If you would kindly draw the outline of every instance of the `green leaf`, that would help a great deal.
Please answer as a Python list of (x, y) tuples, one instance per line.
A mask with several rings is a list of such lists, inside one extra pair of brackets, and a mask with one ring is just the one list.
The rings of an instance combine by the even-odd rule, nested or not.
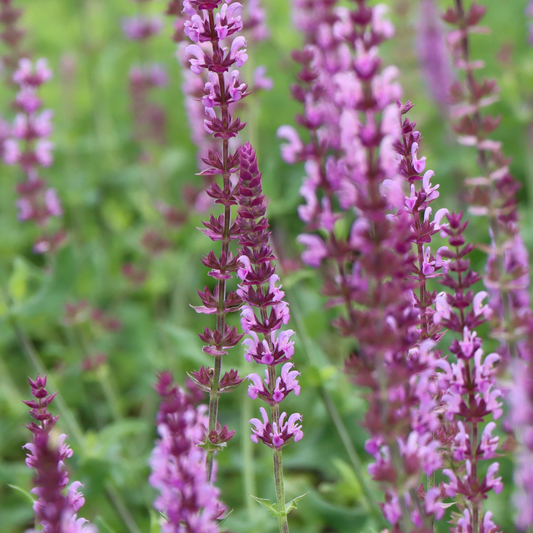
[(253, 499), (266, 509), (274, 518), (279, 518), (277, 517), (281, 516), (278, 510), (277, 511), (277, 506), (271, 503), (270, 500), (263, 498), (259, 498), (255, 496), (251, 495), (250, 495)]
[(162, 515), (154, 510), (150, 510), (150, 526), (149, 533), (161, 533), (161, 527), (159, 519)]
[[(96, 524), (101, 527), (105, 528), (105, 530), (109, 533), (116, 533), (116, 531), (111, 528), (99, 514), (95, 519), (95, 524)], [(152, 531), (149, 532), (152, 533)]]
[(285, 510), (285, 514), (288, 515), (292, 510), (297, 508), (297, 502), (298, 502), (306, 496), (311, 491), (309, 491), (295, 498), (286, 504)]
[(21, 493), (33, 504), (35, 500), (31, 493), (20, 487), (16, 485), (8, 484), (7, 486)]
[(22, 301), (26, 298), (28, 290), (28, 285), (30, 274), (30, 269), (28, 263), (23, 259), (17, 256), (13, 261), (13, 270), (9, 279), (8, 284), (9, 293), (14, 302), (18, 303)]

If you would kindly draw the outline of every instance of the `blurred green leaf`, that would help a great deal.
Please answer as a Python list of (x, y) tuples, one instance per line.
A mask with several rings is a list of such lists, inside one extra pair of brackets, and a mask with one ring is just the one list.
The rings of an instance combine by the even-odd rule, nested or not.
[(277, 505), (273, 503), (268, 499), (256, 497), (257, 496), (250, 495), (253, 499), (269, 512), (274, 518), (278, 518), (280, 514), (277, 508)]
[(10, 484), (7, 485), (7, 486), (23, 494), (30, 503), (32, 504), (36, 501), (34, 497), (31, 493), (16, 485)]

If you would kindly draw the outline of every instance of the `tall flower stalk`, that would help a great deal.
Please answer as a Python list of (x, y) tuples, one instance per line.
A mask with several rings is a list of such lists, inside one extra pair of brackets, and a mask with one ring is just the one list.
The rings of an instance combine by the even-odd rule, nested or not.
[(502, 394), (496, 383), (496, 367), (502, 357), (495, 353), (485, 355), (482, 346), (482, 340), (476, 329), (492, 315), (492, 308), (482, 303), (488, 294), (484, 291), (475, 293), (471, 287), (482, 278), (471, 269), (468, 256), (474, 247), (465, 241), (464, 232), (467, 226), (460, 214), (448, 214), (449, 225), (442, 227), (442, 232), (448, 236), (449, 249), (443, 254), (451, 260), (449, 273), (445, 274), (441, 281), (448, 291), (439, 294), (437, 312), (435, 320), (458, 334), (459, 338), (452, 341), (449, 349), (456, 358), (456, 363), (441, 358), (439, 365), (442, 371), (439, 375), (440, 387), (445, 392), (442, 401), (447, 419), (456, 421), (458, 430), (453, 442), (450, 468), (442, 470), (449, 481), (443, 485), (447, 495), (453, 498), (460, 494), (467, 500), (456, 499), (460, 514), (455, 513), (453, 532), (458, 533), (469, 531), (475, 533), (495, 531), (491, 512), (482, 513), (482, 502), (491, 490), (498, 494), (502, 489), (501, 478), (495, 476), (500, 465), (496, 462), (491, 463), (483, 474), (481, 462), (492, 460), (497, 456), (498, 438), (491, 435), (497, 425), (490, 418), (497, 420), (502, 414), (500, 399)]
[[(489, 304), (493, 311), (491, 318), (492, 336), (499, 340), (503, 368), (514, 357), (511, 368), (517, 387), (511, 396), (511, 411), (510, 421), (519, 439), (515, 476), (517, 491), (517, 525), (523, 529), (533, 525), (533, 516), (522, 508), (521, 502), (530, 500), (533, 496), (533, 481), (529, 460), (532, 447), (530, 434), (533, 430), (532, 418), (527, 413), (531, 387), (531, 364), (533, 319), (529, 291), (529, 257), (521, 236), (517, 202), (517, 193), (520, 185), (509, 172), (509, 161), (502, 152), (502, 143), (489, 137), (499, 125), (499, 118), (483, 112), (485, 107), (497, 101), (499, 89), (496, 81), (477, 77), (476, 70), (482, 67), (484, 63), (471, 59), (471, 34), (486, 31), (479, 25), (487, 9), (473, 1), (468, 9), (464, 0), (454, 0), (454, 6), (448, 9), (443, 16), (444, 20), (454, 27), (447, 39), (456, 67), (464, 73), (461, 80), (451, 86), (452, 116), (455, 120), (454, 126), (460, 144), (475, 147), (480, 176), (465, 180), (470, 189), (470, 213), (487, 217), (491, 241), (490, 245), (482, 247), (487, 254), (487, 270), (483, 280), (490, 296)], [(518, 395), (524, 400), (517, 404)]]
[(32, 491), (38, 498), (34, 504), (37, 522), (41, 527), (43, 533), (97, 533), (95, 526), (90, 525), (86, 519), (78, 518), (76, 514), (85, 502), (83, 495), (77, 490), (83, 485), (77, 481), (70, 484), (67, 495), (63, 493), (69, 482), (69, 478), (64, 464), (66, 459), (72, 456), (72, 449), (65, 443), (67, 435), (62, 434), (55, 440), (51, 433), (59, 417), (52, 414), (47, 410), (57, 393), (49, 394), (46, 389), (46, 378), (39, 375), (35, 381), (30, 379), (31, 395), (35, 398), (24, 402), (30, 409), (30, 415), (35, 421), (26, 426), (33, 433), (33, 442), (23, 446), (29, 451), (26, 461), (27, 467), (35, 469), (34, 486)]
[[(203, 172), (208, 167), (203, 159), (207, 157), (210, 151), (216, 150), (217, 142), (204, 127), (205, 114), (202, 99), (205, 94), (203, 89), (210, 80), (206, 71), (200, 76), (188, 69), (189, 64), (187, 50), (188, 40), (185, 31), (185, 23), (182, 17), (178, 17), (174, 22), (174, 31), (173, 40), (179, 44), (176, 56), (183, 67), (182, 73), (182, 92), (186, 95), (185, 102), (185, 108), (192, 141), (196, 149), (199, 169)], [(265, 12), (261, 5), (260, 0), (248, 0), (244, 6), (234, 1), (228, 9), (227, 15), (243, 24), (240, 32), (246, 39), (248, 47), (268, 38), (269, 32), (266, 22)], [(270, 90), (272, 86), (272, 80), (266, 77), (266, 67), (258, 66), (253, 73), (253, 79), (250, 92), (255, 94), (261, 90)], [(205, 192), (204, 188), (199, 187), (196, 191), (195, 206), (199, 211), (204, 212), (209, 208), (212, 201)], [(181, 11), (180, 2), (172, 0), (167, 7), (166, 14), (170, 16), (179, 15)], [(203, 176), (209, 186), (212, 181), (213, 177), (208, 174)], [(198, 45), (206, 49), (210, 46), (208, 42), (199, 41)], [(240, 99), (236, 107), (244, 103), (244, 99)]]
[(39, 175), (40, 168), (49, 167), (53, 162), (53, 152), (54, 144), (49, 138), (52, 132), (52, 110), (40, 110), (42, 103), (37, 94), (38, 88), (51, 78), (52, 74), (45, 59), (40, 59), (34, 64), (28, 59), (22, 58), (12, 78), (19, 85), (19, 91), (16, 97), (15, 104), (19, 112), (16, 116), (11, 131), (11, 138), (5, 141), (3, 157), (6, 164), (19, 166), (27, 179), (16, 186), (19, 197), (17, 203), (19, 221), (33, 221), (40, 230), (41, 235), (36, 242), (33, 249), (35, 253), (47, 253), (55, 251), (63, 242), (65, 235), (63, 231), (50, 232), (46, 229), (50, 224), (52, 217), (60, 217), (63, 213), (60, 201), (55, 189), (48, 187), (46, 183)]
[(486, 216), (489, 224), (491, 241), (490, 245), (484, 248), (488, 255), (487, 272), (484, 278), (485, 284), (491, 295), (490, 304), (495, 312), (492, 317), (494, 337), (501, 341), (505, 362), (512, 356), (521, 356), (527, 359), (527, 346), (519, 341), (524, 335), (531, 317), (529, 290), (529, 264), (528, 255), (519, 232), (519, 221), (516, 195), (520, 185), (509, 173), (509, 161), (502, 152), (502, 143), (489, 137), (499, 124), (499, 118), (482, 112), (483, 108), (497, 101), (499, 89), (495, 80), (479, 79), (474, 72), (483, 66), (482, 62), (472, 59), (470, 52), (470, 34), (486, 30), (479, 25), (487, 9), (473, 1), (467, 10), (464, 0), (454, 0), (454, 7), (447, 10), (443, 17), (445, 21), (455, 27), (446, 37), (457, 68), (464, 73), (463, 79), (454, 83), (451, 88), (453, 126), (460, 144), (475, 147), (480, 176), (466, 179), (466, 183), (470, 188), (470, 211), (473, 215)]
[(453, 80), (451, 61), (446, 48), (445, 33), (444, 25), (439, 16), (440, 14), (436, 0), (419, 0), (416, 48), (422, 75), (426, 83), (429, 95), (443, 110), (448, 111), (448, 90)]
[(149, 63), (149, 41), (160, 33), (163, 27), (163, 22), (160, 17), (146, 14), (146, 10), (151, 3), (151, 0), (133, 0), (138, 6), (138, 13), (134, 16), (122, 19), (122, 28), (126, 38), (137, 42), (139, 47), (140, 63), (131, 67), (129, 75), (129, 84), (132, 112), (134, 120), (134, 138), (142, 145), (152, 142), (164, 144), (166, 140), (165, 130), (166, 122), (165, 111), (157, 104), (150, 101), (150, 93), (153, 89), (167, 84), (167, 75), (163, 65)]
[(193, 395), (176, 386), (170, 373), (161, 373), (158, 378), (156, 389), (161, 399), (157, 419), (159, 437), (153, 450), (149, 462), (152, 470), (149, 480), (151, 485), (160, 492), (154, 503), (154, 507), (167, 518), (162, 523), (162, 533), (180, 533), (184, 532), (205, 533), (218, 533), (217, 521), (227, 508), (219, 502), (219, 490), (208, 481), (205, 466), (206, 452), (198, 446), (204, 437), (207, 420), (206, 413), (207, 407), (203, 405), (195, 407)]
[[(514, 477), (516, 492), (514, 496), (514, 503), (517, 511), (516, 524), (520, 531), (525, 531), (533, 526), (533, 507), (531, 503), (533, 499), (533, 366), (530, 361), (516, 360), (512, 364), (513, 385), (509, 394), (509, 399), (511, 408), (510, 421), (518, 441), (519, 445), (515, 455), (516, 465), (515, 463)], [(533, 328), (529, 327), (527, 342), (533, 347)]]
[[(208, 168), (202, 173), (212, 175), (222, 175), (222, 187), (215, 182), (209, 187), (207, 194), (223, 207), (223, 213), (217, 217), (212, 215), (202, 231), (213, 241), (221, 241), (221, 251), (218, 257), (211, 251), (202, 261), (210, 270), (209, 275), (215, 279), (217, 284), (213, 292), (207, 287), (199, 293), (203, 305), (195, 308), (197, 312), (216, 315), (216, 329), (206, 328), (200, 338), (207, 344), (202, 350), (214, 358), (213, 368), (203, 368), (190, 375), (200, 388), (209, 392), (209, 418), (205, 445), (207, 453), (206, 465), (208, 474), (208, 481), (212, 479), (214, 455), (233, 435), (225, 426), (221, 428), (218, 422), (218, 407), (220, 394), (233, 389), (242, 381), (235, 371), (226, 372), (222, 377), (222, 359), (228, 349), (236, 345), (242, 337), (235, 327), (226, 324), (226, 314), (237, 310), (241, 303), (240, 296), (226, 289), (227, 282), (238, 269), (238, 261), (230, 250), (230, 242), (239, 238), (240, 232), (238, 225), (231, 218), (231, 209), (237, 202), (230, 177), (239, 168), (239, 156), (230, 151), (229, 143), (245, 126), (239, 119), (232, 116), (232, 105), (247, 95), (247, 85), (241, 82), (239, 71), (233, 67), (242, 67), (247, 60), (246, 41), (242, 35), (235, 36), (242, 28), (241, 18), (235, 13), (236, 3), (229, 5), (219, 0), (185, 0), (183, 5), (184, 23), (184, 33), (195, 43), (186, 47), (191, 71), (199, 76), (206, 71), (208, 80), (203, 89), (204, 95), (202, 99), (207, 117), (204, 122), (205, 130), (221, 143), (221, 151), (212, 151), (203, 159)], [(210, 50), (201, 47), (201, 43), (209, 43)]]
[[(245, 359), (266, 366), (264, 380), (256, 373), (246, 376), (252, 382), (247, 392), (252, 399), (260, 398), (270, 406), (270, 415), (261, 407), (262, 420), (255, 418), (250, 421), (253, 426), (252, 441), (256, 443), (260, 440), (272, 449), (273, 457), (278, 519), (280, 532), (288, 533), (288, 526), (282, 463), (282, 448), (292, 441), (298, 442), (304, 435), (299, 424), (302, 418), (298, 412), (287, 416), (286, 412), (280, 413), (280, 404), (292, 390), (297, 396), (301, 390), (296, 377), (300, 375), (289, 361), (294, 353), (294, 343), (291, 338), (295, 331), (289, 330), (281, 331), (282, 326), (288, 324), (290, 317), (288, 305), (283, 299), (285, 293), (281, 289), (275, 266), (271, 263), (276, 259), (269, 244), (268, 222), (266, 218), (266, 202), (262, 192), (262, 175), (259, 171), (255, 152), (251, 144), (247, 143), (239, 149), (240, 165), (237, 197), (239, 204), (237, 223), (241, 233), (239, 241), (241, 248), (239, 257), (240, 267), (237, 274), (241, 281), (238, 292), (244, 304), (241, 313), (241, 326), (248, 336), (244, 342), (246, 348)], [(283, 363), (279, 377), (275, 368)]]
[[(342, 305), (346, 311), (334, 322), (342, 335), (353, 338), (358, 346), (346, 366), (357, 384), (369, 388), (369, 408), (364, 425), (372, 436), (365, 448), (377, 460), (370, 468), (373, 478), (380, 483), (385, 494), (384, 516), (401, 531), (430, 530), (433, 517), (442, 518), (443, 509), (438, 500), (439, 490), (433, 487), (422, 500), (417, 491), (421, 472), (430, 477), (442, 465), (433, 433), (440, 425), (429, 383), (436, 370), (436, 359), (433, 348), (439, 334), (429, 328), (431, 298), (425, 291), (425, 279), (445, 264), (423, 247), (439, 227), (439, 216), (432, 222), (427, 204), (437, 196), (429, 194), (431, 173), (422, 178), (423, 160), (417, 160), (418, 135), (407, 121), (402, 142), (398, 141), (403, 126), (396, 103), (402, 92), (395, 79), (398, 70), (391, 66), (381, 70), (377, 46), (393, 34), (394, 28), (384, 17), (384, 6), (369, 7), (365, 1), (358, 0), (353, 11), (333, 7), (331, 1), (311, 5), (326, 14), (320, 19), (309, 15), (306, 25), (314, 29), (315, 38), (296, 58), (302, 65), (300, 77), (304, 84), (293, 89), (293, 93), (306, 107), (298, 122), (310, 131), (311, 143), (304, 144), (294, 129), (285, 127), (278, 133), (290, 142), (281, 149), (287, 163), (305, 159), (307, 176), (300, 191), (307, 203), (299, 208), (300, 217), (314, 233), (305, 233), (298, 240), (307, 247), (302, 256), (303, 261), (314, 267), (325, 265), (326, 278), (325, 291), (333, 305)], [(404, 157), (405, 173), (415, 168), (412, 181), (423, 180), (423, 189), (407, 213), (395, 151)], [(350, 226), (349, 235), (343, 235), (335, 222), (344, 218)], [(421, 266), (410, 253), (414, 241), (420, 246)], [(420, 220), (419, 208), (425, 210), (424, 224)], [(413, 292), (414, 287), (422, 292), (416, 297)], [(328, 263), (336, 268), (331, 273)]]

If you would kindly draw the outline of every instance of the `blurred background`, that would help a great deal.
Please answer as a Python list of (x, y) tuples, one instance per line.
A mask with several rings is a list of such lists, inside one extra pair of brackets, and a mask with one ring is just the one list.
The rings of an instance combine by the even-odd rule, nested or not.
[[(47, 371), (50, 391), (61, 391), (52, 411), (61, 415), (57, 428), (67, 434), (75, 456), (68, 462), (71, 478), (83, 482), (86, 504), (80, 514), (98, 525), (101, 532), (157, 532), (156, 517), (150, 506), (155, 494), (147, 482), (147, 462), (156, 434), (154, 421), (158, 400), (152, 388), (156, 372), (169, 369), (182, 384), (188, 371), (211, 363), (197, 336), (212, 320), (193, 311), (188, 304), (199, 305), (196, 290), (213, 283), (199, 259), (211, 249), (211, 241), (195, 229), (204, 217), (193, 209), (194, 191), (202, 186), (183, 103), (181, 66), (176, 59), (171, 17), (163, 17), (167, 2), (161, 0), (140, 4), (127, 0), (15, 0), (14, 5), (25, 10), (18, 24), (27, 32), (23, 46), (33, 59), (47, 58), (55, 76), (40, 91), (44, 106), (54, 111), (55, 162), (41, 173), (61, 199), (65, 215), (57, 223), (68, 233), (65, 243), (54, 256), (35, 255), (31, 250), (38, 233), (35, 225), (17, 221), (15, 185), (23, 179), (19, 168), (2, 166), (0, 198), (0, 532), (19, 533), (32, 526), (33, 512), (25, 491), (30, 490), (32, 473), (25, 465), (23, 445), (30, 440), (29, 415), (21, 400), (30, 398), (27, 377)], [(282, 162), (276, 132), (280, 125), (294, 123), (301, 106), (291, 98), (289, 88), (298, 70), (289, 53), (301, 45), (301, 36), (292, 27), (289, 0), (264, 0), (271, 38), (249, 46), (250, 64), (265, 65), (274, 87), (249, 96), (239, 114), (249, 125), (239, 138), (255, 142), (269, 202), (268, 211), (297, 339), (294, 361), (301, 374), (302, 395), (287, 398), (285, 409), (303, 413), (305, 438), (284, 450), (287, 499), (310, 491), (290, 517), (291, 530), (297, 533), (374, 531), (380, 527), (364, 497), (360, 476), (378, 499), (379, 495), (366, 472), (365, 433), (358, 424), (366, 404), (342, 372), (342, 362), (349, 346), (334, 333), (330, 322), (336, 310), (326, 310), (317, 273), (301, 265), (295, 238), (304, 229), (296, 214), (303, 168)], [(497, 78), (502, 98), (495, 105), (503, 120), (494, 137), (504, 142), (504, 153), (512, 158), (511, 171), (523, 186), (520, 195), (524, 240), (533, 249), (532, 203), (533, 199), (533, 51), (528, 42), (528, 21), (524, 14), (526, 1), (485, 0), (490, 35), (472, 35), (472, 56), (486, 61), (485, 76)], [(410, 112), (424, 138), (420, 149), (441, 186), (436, 208), (464, 209), (463, 178), (477, 175), (474, 152), (457, 144), (446, 117), (446, 108), (425, 77), (419, 35), (424, 25), (417, 0), (389, 0), (390, 13), (398, 35), (382, 47), (384, 63), (398, 66), (405, 96), (417, 106)], [(245, 385), (221, 399), (220, 421), (238, 432), (220, 456), (218, 473), (223, 499), (234, 511), (223, 526), (236, 533), (275, 532), (278, 524), (247, 495), (274, 497), (270, 449), (250, 443), (248, 419), (257, 415), (259, 404), (248, 399)], [(169, 83), (150, 92), (149, 99), (163, 109), (164, 138), (138, 138), (129, 75), (131, 66), (149, 61), (165, 65)], [(124, 18), (134, 15), (141, 9), (160, 15), (165, 24), (163, 31), (143, 45), (125, 38), (121, 25)], [(511, 462), (502, 458), (505, 491), (487, 503), (504, 531), (512, 531)], [(332, 404), (345, 425), (362, 463), (359, 477), (332, 419)], [(14, 88), (0, 84), (0, 111), (6, 120), (13, 121)], [(245, 364), (240, 346), (231, 351), (224, 364), (246, 374), (253, 369)], [(473, 242), (488, 241), (485, 221), (474, 219), (468, 233)], [(243, 68), (243, 79), (250, 81), (252, 65)], [(476, 255), (477, 267), (483, 269), (484, 256)], [(451, 0), (437, 3), (442, 9), (451, 5)]]

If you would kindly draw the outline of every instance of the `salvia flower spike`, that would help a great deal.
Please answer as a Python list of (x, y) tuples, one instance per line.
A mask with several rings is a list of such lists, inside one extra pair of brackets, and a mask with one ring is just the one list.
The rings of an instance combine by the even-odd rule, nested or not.
[[(457, 431), (452, 443), (450, 458), (453, 467), (444, 469), (443, 474), (449, 478), (443, 485), (447, 496), (454, 498), (459, 494), (466, 498), (468, 506), (457, 497), (457, 512), (453, 515), (455, 533), (466, 531), (479, 531), (482, 523), (485, 531), (492, 531), (488, 525), (497, 530), (492, 521), (492, 514), (488, 511), (483, 514), (482, 502), (491, 490), (498, 494), (502, 489), (501, 477), (497, 476), (499, 464), (492, 461), (497, 455), (498, 437), (492, 435), (496, 425), (492, 420), (487, 423), (489, 416), (496, 420), (502, 416), (501, 391), (496, 382), (496, 368), (502, 357), (497, 353), (485, 354), (482, 345), (482, 339), (476, 330), (482, 323), (491, 318), (493, 309), (483, 301), (489, 296), (485, 291), (474, 292), (471, 287), (482, 278), (470, 266), (469, 255), (474, 247), (465, 241), (464, 232), (468, 224), (462, 220), (462, 213), (447, 214), (448, 224), (442, 226), (442, 233), (448, 237), (449, 249), (442, 254), (450, 260), (449, 270), (440, 281), (447, 290), (438, 295), (436, 320), (459, 336), (451, 342), (450, 351), (456, 356), (456, 363), (444, 358), (439, 361), (439, 386), (444, 393), (442, 399), (446, 418), (456, 423)], [(481, 461), (491, 461), (485, 473), (481, 469)]]
[[(335, 323), (342, 335), (355, 338), (359, 348), (346, 366), (358, 384), (370, 388), (369, 399), (370, 405), (365, 424), (372, 437), (367, 444), (367, 451), (376, 458), (370, 470), (385, 492), (384, 515), (398, 529), (428, 528), (434, 517), (442, 518), (443, 509), (434, 490), (422, 501), (417, 490), (421, 473), (431, 477), (441, 464), (433, 434), (439, 425), (434, 398), (429, 387), (436, 370), (433, 348), (439, 332), (421, 325), (420, 315), (430, 320), (431, 297), (424, 293), (415, 300), (413, 276), (420, 283), (444, 266), (444, 261), (438, 265), (427, 244), (436, 221), (428, 220), (425, 227), (413, 228), (414, 216), (405, 211), (405, 196), (401, 190), (396, 151), (401, 129), (397, 101), (401, 95), (394, 67), (381, 68), (377, 45), (392, 36), (394, 29), (384, 15), (384, 6), (370, 7), (362, 0), (351, 10), (334, 7), (334, 2), (298, 3), (300, 9), (318, 10), (324, 14), (316, 18), (311, 11), (304, 25), (310, 44), (294, 57), (303, 66), (299, 76), (303, 85), (293, 87), (293, 96), (304, 104), (304, 113), (297, 121), (310, 132), (311, 143), (305, 144), (293, 128), (285, 126), (278, 133), (289, 142), (282, 149), (282, 155), (289, 164), (304, 159), (307, 176), (300, 191), (306, 202), (299, 210), (300, 217), (307, 225), (306, 232), (298, 240), (307, 247), (301, 258), (308, 264), (317, 268), (328, 261), (336, 267), (324, 286), (331, 305), (343, 305), (346, 311)], [(417, 156), (416, 135), (402, 141), (410, 144), (406, 159), (419, 175), (424, 169), (424, 159)], [(339, 218), (346, 218), (351, 227), (349, 235), (340, 235), (334, 228)], [(411, 248), (419, 239), (422, 274), (416, 274), (416, 257), (411, 257)], [(432, 188), (429, 174), (423, 187)]]
[(53, 162), (53, 152), (54, 144), (49, 138), (52, 132), (52, 121), (53, 113), (50, 109), (41, 110), (42, 103), (37, 93), (39, 87), (50, 79), (52, 74), (45, 59), (40, 59), (33, 63), (28, 59), (24, 58), (19, 61), (18, 67), (13, 74), (13, 80), (20, 87), (15, 102), (18, 111), (10, 132), (10, 138), (4, 142), (3, 151), (4, 162), (9, 165), (18, 165), (26, 177), (25, 181), (18, 184), (16, 188), (19, 198), (17, 202), (19, 221), (33, 221), (39, 229), (41, 234), (33, 247), (34, 253), (47, 253), (55, 251), (64, 240), (65, 235), (63, 231), (50, 232), (46, 230), (53, 217), (61, 217), (63, 212), (60, 200), (55, 189), (48, 187), (44, 179), (39, 176), (40, 169), (50, 166)]
[(156, 389), (161, 399), (157, 419), (159, 437), (153, 450), (149, 462), (151, 469), (149, 483), (160, 492), (154, 502), (154, 508), (165, 516), (161, 523), (162, 533), (218, 533), (217, 519), (221, 518), (227, 508), (219, 500), (219, 491), (209, 480), (205, 466), (206, 452), (199, 445), (205, 437), (205, 428), (208, 422), (207, 415), (207, 406), (201, 405), (195, 408), (193, 395), (174, 384), (172, 375), (167, 372), (159, 374)]
[(509, 171), (510, 160), (502, 153), (502, 143), (490, 137), (499, 124), (499, 118), (484, 112), (484, 108), (499, 100), (499, 88), (495, 80), (476, 77), (476, 71), (484, 65), (470, 56), (470, 35), (486, 30), (479, 25), (487, 9), (473, 1), (467, 11), (464, 0), (457, 0), (453, 8), (449, 8), (443, 15), (444, 20), (455, 28), (447, 34), (447, 40), (456, 68), (464, 73), (461, 80), (454, 82), (450, 88), (453, 125), (460, 144), (473, 147), (477, 153), (477, 161), (481, 175), (466, 180), (469, 190), (470, 214), (487, 217), (490, 230), (491, 244), (484, 247), (488, 255), (487, 266), (484, 282), (490, 296), (489, 302), (494, 311), (492, 318), (492, 335), (500, 341), (504, 364), (508, 362), (510, 355), (528, 358), (528, 344), (522, 341), (532, 316), (529, 292), (529, 258), (520, 233), (520, 225), (517, 204), (517, 195), (520, 185)]
[[(208, 479), (211, 479), (214, 454), (232, 436), (226, 427), (220, 428), (218, 421), (219, 393), (231, 390), (242, 381), (234, 371), (222, 377), (222, 358), (230, 347), (234, 347), (242, 338), (235, 327), (226, 324), (226, 315), (239, 309), (242, 300), (238, 294), (226, 290), (227, 281), (239, 267), (238, 260), (230, 250), (230, 242), (239, 238), (241, 231), (236, 222), (231, 220), (231, 209), (237, 202), (230, 177), (239, 169), (239, 155), (230, 151), (230, 142), (246, 125), (232, 115), (232, 105), (248, 96), (247, 85), (241, 81), (238, 68), (243, 66), (247, 59), (245, 38), (239, 34), (243, 27), (238, 3), (228, 4), (218, 0), (214, 1), (183, 0), (183, 32), (193, 43), (185, 48), (191, 71), (205, 80), (202, 101), (205, 111), (204, 128), (215, 140), (217, 148), (202, 157), (207, 169), (202, 173), (213, 176), (222, 175), (222, 184), (213, 182), (206, 194), (223, 209), (219, 216), (212, 215), (202, 231), (213, 241), (221, 244), (220, 256), (211, 251), (203, 259), (203, 264), (210, 269), (209, 275), (217, 282), (213, 292), (207, 287), (198, 293), (203, 304), (195, 307), (196, 312), (216, 315), (216, 329), (206, 328), (200, 337), (206, 345), (202, 350), (214, 358), (214, 369), (207, 368), (191, 374), (191, 378), (203, 389), (210, 388), (209, 419), (206, 440)], [(225, 390), (220, 389), (223, 381)]]
[(2, 28), (0, 34), (0, 41), (4, 44), (6, 49), (1, 58), (3, 69), (3, 74), (6, 78), (6, 82), (16, 87), (17, 85), (12, 78), (13, 73), (16, 69), (20, 60), (28, 54), (24, 53), (22, 42), (27, 32), (19, 26), (19, 21), (25, 11), (19, 7), (16, 7), (17, 0), (0, 0), (0, 27)]
[(150, 93), (156, 88), (164, 86), (168, 83), (167, 72), (163, 65), (149, 62), (149, 43), (160, 33), (164, 26), (161, 17), (147, 15), (144, 10), (151, 4), (152, 0), (136, 1), (138, 8), (138, 14), (131, 17), (124, 18), (121, 23), (124, 34), (127, 39), (137, 42), (140, 49), (140, 55), (143, 59), (142, 63), (131, 66), (129, 74), (129, 86), (132, 112), (134, 123), (134, 138), (142, 146), (144, 158), (149, 158), (148, 150), (150, 143), (154, 142), (161, 145), (166, 143), (166, 117), (165, 110), (159, 105), (151, 100)]
[(85, 502), (83, 495), (77, 490), (83, 485), (77, 481), (71, 483), (64, 495), (70, 480), (65, 467), (65, 461), (72, 456), (72, 451), (66, 443), (67, 435), (63, 434), (57, 436), (52, 433), (59, 417), (52, 414), (47, 410), (57, 393), (49, 394), (46, 388), (46, 377), (38, 375), (35, 380), (29, 379), (33, 400), (23, 401), (30, 409), (30, 416), (34, 419), (26, 427), (33, 433), (33, 441), (24, 446), (28, 451), (26, 462), (27, 466), (35, 470), (34, 487), (31, 492), (38, 497), (34, 504), (34, 509), (38, 523), (42, 528), (42, 533), (97, 533), (96, 527), (88, 523), (86, 519), (78, 518), (76, 514)]
[[(287, 416), (287, 412), (280, 413), (280, 404), (291, 391), (297, 395), (301, 392), (298, 382), (299, 371), (293, 370), (294, 365), (289, 361), (294, 353), (293, 330), (281, 330), (290, 320), (289, 308), (284, 298), (274, 263), (275, 257), (269, 244), (269, 225), (266, 216), (266, 201), (262, 191), (262, 175), (259, 171), (255, 150), (248, 142), (239, 149), (240, 165), (237, 197), (239, 205), (237, 221), (240, 231), (239, 243), (241, 247), (239, 259), (240, 267), (236, 273), (241, 281), (237, 292), (244, 304), (241, 310), (241, 326), (248, 336), (243, 343), (246, 347), (245, 359), (264, 365), (264, 380), (258, 373), (247, 376), (251, 383), (247, 392), (252, 399), (260, 398), (270, 405), (270, 417), (264, 408), (260, 407), (261, 419), (255, 418), (250, 421), (253, 427), (252, 441), (256, 443), (261, 441), (272, 449), (273, 454), (278, 516), (280, 531), (285, 533), (289, 531), (285, 507), (282, 455), (281, 449), (292, 441), (297, 442), (304, 436), (300, 425), (302, 418), (298, 412)], [(278, 376), (276, 371), (278, 365), (283, 365)]]
[[(533, 499), (533, 478), (529, 460), (533, 444), (530, 435), (533, 430), (532, 416), (526, 415), (531, 396), (531, 364), (533, 319), (529, 290), (529, 256), (520, 233), (517, 193), (521, 186), (509, 171), (510, 160), (504, 156), (501, 142), (491, 138), (501, 119), (485, 112), (485, 108), (499, 99), (499, 88), (495, 80), (480, 78), (475, 74), (484, 64), (471, 58), (471, 34), (487, 30), (480, 25), (487, 8), (473, 1), (467, 10), (464, 0), (458, 0), (444, 13), (443, 19), (455, 28), (446, 37), (456, 68), (463, 73), (462, 80), (456, 81), (450, 88), (453, 124), (459, 143), (476, 149), (480, 176), (468, 178), (470, 211), (472, 215), (487, 216), (491, 241), (489, 246), (480, 246), (488, 255), (484, 282), (489, 294), (488, 302), (493, 312), (491, 318), (492, 336), (500, 341), (499, 353), (501, 357), (500, 374), (510, 362), (516, 388), (512, 393), (510, 422), (518, 438), (516, 476), (517, 525), (523, 529), (533, 526), (533, 514), (527, 511), (521, 503)], [(533, 13), (530, 4), (525, 14)], [(523, 399), (517, 403), (517, 395)]]

